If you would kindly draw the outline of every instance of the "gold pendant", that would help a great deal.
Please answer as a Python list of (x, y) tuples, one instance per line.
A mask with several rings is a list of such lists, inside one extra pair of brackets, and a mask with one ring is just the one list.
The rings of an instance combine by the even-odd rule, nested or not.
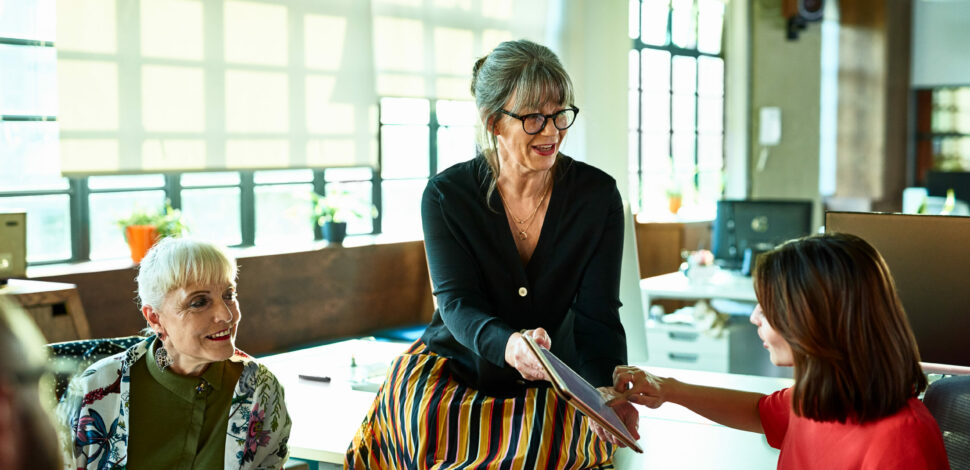
[(528, 237), (526, 231), (519, 231), (519, 236), (517, 237), (521, 240), (526, 240)]

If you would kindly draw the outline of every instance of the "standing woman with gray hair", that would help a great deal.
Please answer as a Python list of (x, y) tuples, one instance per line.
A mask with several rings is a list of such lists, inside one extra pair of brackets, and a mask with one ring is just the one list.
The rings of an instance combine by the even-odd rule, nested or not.
[(154, 334), (122, 353), (100, 360), (72, 381), (58, 411), (70, 429), (72, 441), (67, 449), (69, 469), (137, 468), (278, 469), (286, 462), (291, 421), (285, 406), (282, 387), (270, 371), (234, 346), (241, 314), (236, 296), (237, 262), (216, 245), (187, 238), (167, 238), (158, 242), (141, 262), (137, 279), (142, 314)]
[[(393, 363), (372, 408), (348, 450), (345, 465), (350, 468), (611, 468), (615, 444), (599, 437), (589, 420), (555, 394), (522, 336), (528, 336), (557, 355), (595, 387), (611, 386), (613, 368), (626, 362), (625, 335), (619, 319), (619, 284), (624, 217), (621, 198), (614, 180), (604, 172), (562, 154), (559, 147), (578, 114), (570, 78), (555, 55), (547, 47), (524, 40), (504, 42), (474, 64), (471, 88), (482, 124), (478, 156), (431, 177), (422, 200), (424, 239), (437, 308), (423, 337)], [(637, 412), (630, 404), (617, 410), (631, 428), (636, 428)]]

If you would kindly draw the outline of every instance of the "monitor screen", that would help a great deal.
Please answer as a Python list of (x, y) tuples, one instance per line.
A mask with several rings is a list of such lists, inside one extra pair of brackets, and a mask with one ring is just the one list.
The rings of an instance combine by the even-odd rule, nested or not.
[(751, 249), (754, 254), (770, 249), (787, 240), (804, 236), (812, 233), (812, 201), (804, 200), (723, 200), (717, 202), (717, 213), (712, 236), (712, 253), (720, 266), (730, 269), (740, 269), (746, 250)]
[(825, 218), (826, 233), (839, 232), (853, 234), (865, 239), (877, 249), (885, 259), (895, 280), (896, 287), (916, 338), (920, 350), (922, 361), (970, 367), (970, 349), (967, 345), (970, 328), (970, 290), (968, 284), (970, 271), (970, 217), (874, 213), (828, 212)]
[(965, 202), (970, 202), (970, 172), (949, 172), (931, 171), (927, 173), (926, 184), (928, 195), (932, 196), (945, 197), (949, 189), (953, 189), (955, 198)]

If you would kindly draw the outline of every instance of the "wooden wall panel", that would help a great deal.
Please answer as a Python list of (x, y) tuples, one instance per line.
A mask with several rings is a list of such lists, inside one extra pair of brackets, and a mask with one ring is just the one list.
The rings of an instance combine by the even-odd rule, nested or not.
[[(433, 309), (423, 242), (412, 242), (354, 247), (337, 247), (288, 254), (240, 257), (239, 292), (240, 306), (243, 317), (236, 344), (251, 354), (260, 355), (340, 338), (367, 334), (379, 329), (424, 323), (430, 320)], [(43, 280), (77, 284), (94, 338), (133, 335), (145, 325), (135, 302), (135, 268), (122, 269), (39, 278)]]

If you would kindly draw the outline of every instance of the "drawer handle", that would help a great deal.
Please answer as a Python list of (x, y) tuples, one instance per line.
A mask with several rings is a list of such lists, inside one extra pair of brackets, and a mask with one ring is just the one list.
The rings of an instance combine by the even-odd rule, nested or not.
[(696, 341), (699, 335), (698, 333), (690, 332), (668, 332), (668, 336), (671, 340), (682, 341)]
[(671, 361), (690, 362), (697, 362), (699, 358), (698, 354), (680, 353), (668, 353), (668, 357)]

